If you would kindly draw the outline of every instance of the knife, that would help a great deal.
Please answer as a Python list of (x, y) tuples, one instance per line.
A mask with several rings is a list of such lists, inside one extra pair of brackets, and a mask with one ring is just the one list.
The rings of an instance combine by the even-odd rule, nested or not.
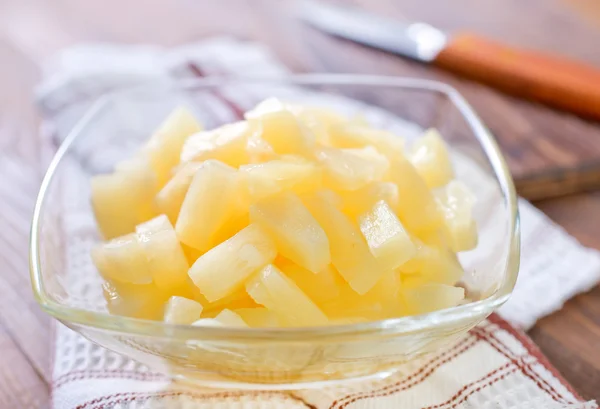
[(600, 70), (590, 66), (555, 55), (511, 47), (477, 35), (468, 33), (457, 33), (451, 36), (425, 23), (420, 22), (406, 23), (367, 13), (359, 9), (314, 1), (302, 0), (298, 5), (298, 16), (307, 23), (324, 32), (425, 63), (429, 63), (454, 73), (480, 82), (517, 97), (531, 100), (590, 119), (600, 120)]

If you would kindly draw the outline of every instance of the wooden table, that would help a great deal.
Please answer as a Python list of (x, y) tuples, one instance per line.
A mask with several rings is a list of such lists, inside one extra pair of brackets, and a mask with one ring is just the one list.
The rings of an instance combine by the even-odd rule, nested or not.
[[(32, 88), (40, 80), (40, 63), (60, 48), (82, 41), (150, 42), (169, 46), (223, 33), (264, 42), (293, 70), (373, 73), (420, 76), (448, 81), (460, 89), (507, 144), (519, 126), (529, 127), (529, 139), (520, 139), (519, 146), (504, 146), (509, 154), (536, 143), (549, 132), (547, 121), (554, 121), (569, 130), (586, 133), (600, 141), (599, 127), (547, 109), (501, 96), (483, 87), (403, 59), (325, 36), (286, 18), (279, 2), (234, 0), (221, 2), (141, 0), (118, 1), (38, 0), (0, 0), (0, 201), (8, 202), (8, 210), (0, 214), (0, 385), (0, 408), (35, 408), (47, 406), (51, 387), (51, 321), (37, 306), (30, 292), (27, 262), (28, 226), (17, 221), (29, 217), (43, 168), (37, 141), (38, 118), (32, 100)], [(356, 1), (358, 5), (399, 18), (421, 18), (446, 29), (467, 28), (512, 43), (562, 52), (600, 66), (597, 44), (600, 37), (600, 5), (594, 0), (456, 0), (452, 2), (405, 0)], [(563, 309), (542, 320), (530, 331), (530, 335), (552, 362), (585, 398), (600, 399), (600, 288), (568, 301)], [(535, 203), (585, 245), (600, 249), (600, 191)], [(23, 161), (31, 167), (17, 180), (4, 180), (1, 171), (12, 161)], [(18, 190), (17, 199), (7, 200), (7, 192)]]

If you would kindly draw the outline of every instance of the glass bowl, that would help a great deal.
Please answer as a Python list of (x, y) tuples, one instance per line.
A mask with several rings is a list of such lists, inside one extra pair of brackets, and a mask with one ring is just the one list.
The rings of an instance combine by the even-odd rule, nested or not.
[[(266, 79), (254, 78), (201, 78), (183, 82), (150, 83), (104, 96), (80, 119), (59, 148), (42, 183), (33, 218), (30, 255), (33, 290), (43, 309), (67, 326), (92, 341), (170, 375), (207, 386), (266, 389), (297, 388), (388, 374), (405, 362), (440, 349), (458, 339), (507, 300), (516, 282), (519, 260), (519, 240), (517, 198), (509, 172), (496, 142), (473, 110), (458, 92), (444, 84), (426, 80), (393, 77), (316, 74)], [(466, 271), (463, 282), (469, 302), (453, 308), (417, 316), (403, 317), (359, 324), (318, 327), (258, 329), (175, 325), (108, 314), (102, 293), (101, 280), (90, 259), (90, 248), (99, 238), (89, 202), (89, 177), (94, 174), (110, 171), (116, 162), (132, 154), (166, 115), (178, 105), (187, 105), (208, 128), (235, 120), (241, 113), (267, 97), (278, 97), (284, 100), (331, 107), (351, 115), (355, 114), (379, 127), (390, 129), (409, 140), (428, 127), (437, 127), (450, 146), (458, 178), (469, 185), (477, 197), (474, 212), (481, 241), (476, 249), (459, 255)]]

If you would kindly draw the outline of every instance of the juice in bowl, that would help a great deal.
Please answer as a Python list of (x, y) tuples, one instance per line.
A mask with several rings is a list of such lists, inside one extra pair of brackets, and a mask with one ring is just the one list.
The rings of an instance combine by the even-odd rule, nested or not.
[(61, 146), (43, 182), (34, 217), (31, 255), (34, 290), (42, 306), (66, 325), (99, 344), (173, 376), (204, 385), (243, 388), (295, 388), (387, 375), (409, 360), (452, 344), (509, 298), (518, 270), (518, 232), (516, 198), (511, 180), (495, 142), (467, 103), (451, 88), (436, 82), (398, 78), (318, 75), (277, 79), (205, 79), (183, 84), (153, 84), (107, 96), (86, 115)]

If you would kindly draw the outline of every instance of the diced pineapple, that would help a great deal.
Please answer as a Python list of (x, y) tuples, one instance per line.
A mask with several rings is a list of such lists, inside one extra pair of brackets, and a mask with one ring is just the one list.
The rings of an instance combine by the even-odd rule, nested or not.
[(235, 216), (226, 221), (222, 227), (215, 233), (211, 242), (211, 245), (215, 246), (227, 240), (232, 237), (250, 224), (249, 215), (248, 213), (244, 213), (240, 215)]
[(311, 131), (306, 127), (289, 111), (283, 110), (274, 112), (267, 113), (254, 120), (259, 123), (262, 129), (261, 137), (273, 148), (274, 152), (281, 154), (294, 154), (311, 157), (315, 144), (315, 137)]
[(402, 290), (402, 296), (410, 314), (417, 315), (452, 307), (458, 305), (464, 298), (464, 289), (459, 287), (455, 287), (443, 284), (432, 283), (410, 288), (406, 288)]
[(225, 125), (210, 131), (206, 131), (194, 134), (186, 140), (181, 152), (181, 162), (194, 161), (201, 161), (209, 159), (215, 159), (234, 167), (239, 167), (240, 165), (248, 163), (249, 159), (247, 148), (248, 140), (259, 132), (259, 127), (246, 121), (242, 121)]
[(341, 212), (327, 196), (333, 194), (326, 191), (320, 191), (304, 199), (307, 207), (326, 233), (328, 237), (332, 263), (353, 290), (360, 294), (364, 294), (373, 287), (385, 271), (377, 261), (369, 249), (367, 243), (359, 230), (346, 215)]
[(225, 326), (238, 327), (248, 327), (248, 324), (236, 313), (228, 309), (223, 309), (214, 319), (219, 322)]
[(430, 282), (452, 285), (456, 284), (460, 280), (464, 273), (463, 269), (455, 254), (447, 248), (428, 245), (417, 241), (417, 254), (410, 260), (402, 265), (399, 270), (403, 274), (420, 277), (423, 280)]
[(279, 320), (276, 314), (266, 308), (262, 307), (257, 307), (253, 308), (241, 308), (232, 310), (243, 319), (245, 323), (251, 327), (275, 327), (280, 326)]
[(389, 162), (385, 156), (377, 152), (374, 148), (369, 146), (361, 149), (342, 149), (322, 148), (318, 151), (317, 156), (324, 169), (324, 182), (327, 187), (337, 190), (355, 190), (364, 186), (373, 181), (382, 180), (388, 171), (389, 167)]
[(252, 222), (261, 225), (272, 237), (280, 254), (297, 264), (314, 272), (318, 272), (324, 269), (331, 261), (327, 236), (319, 224), (297, 196), (291, 193), (284, 193), (263, 200), (250, 207), (250, 217)]
[(310, 129), (319, 143), (331, 145), (329, 136), (331, 127), (337, 124), (349, 121), (346, 117), (330, 109), (321, 107), (297, 107), (295, 110), (296, 115), (303, 124)]
[(328, 320), (326, 316), (319, 308), (294, 282), (283, 274), (274, 265), (270, 264), (249, 280), (246, 286), (247, 293), (258, 303), (277, 314), (281, 321), (290, 326), (304, 326), (323, 325), (327, 324)]
[(330, 265), (318, 272), (314, 273), (284, 258), (280, 257), (275, 261), (275, 265), (288, 277), (292, 279), (300, 289), (314, 301), (318, 304), (326, 302), (339, 296), (339, 286), (342, 279), (334, 268)]
[(397, 272), (387, 271), (380, 279), (373, 288), (362, 297), (361, 302), (368, 305), (379, 305), (381, 309), (379, 314), (379, 318), (387, 318), (398, 317), (406, 315), (407, 311), (402, 297), (401, 290), (403, 286), (400, 276)]
[(436, 129), (429, 129), (424, 135), (413, 143), (409, 158), (417, 171), (425, 181), (429, 188), (433, 188), (445, 185), (453, 178), (454, 174), (447, 146)]
[(115, 173), (94, 176), (91, 180), (91, 194), (92, 206), (99, 229), (105, 239), (111, 239), (132, 232), (136, 225), (153, 217), (157, 214), (153, 204), (153, 198), (157, 191), (156, 177), (148, 162), (141, 157), (136, 158), (120, 163)]
[(375, 257), (382, 268), (387, 271), (391, 271), (399, 267), (414, 256), (417, 250), (403, 226), (388, 204), (383, 200), (376, 203), (371, 209), (359, 217), (359, 223), (360, 229), (368, 244), (370, 251)]
[(171, 178), (171, 169), (179, 163), (180, 154), (185, 141), (191, 135), (201, 131), (202, 127), (188, 110), (182, 107), (177, 109), (171, 113), (150, 139), (142, 151), (148, 157), (157, 177), (158, 187), (162, 187)]
[(244, 308), (254, 308), (259, 306), (247, 293), (244, 287), (239, 288), (225, 297), (213, 302), (209, 302), (192, 281), (192, 288), (193, 298), (204, 306), (202, 317), (214, 317), (225, 308), (233, 309)]
[(202, 251), (206, 251), (210, 248), (213, 237), (225, 224), (228, 220), (239, 215), (239, 180), (236, 170), (216, 160), (207, 160), (194, 176), (181, 207), (175, 228), (180, 241), (189, 246)]
[(477, 244), (478, 239), (476, 223), (472, 216), (472, 211), (475, 201), (475, 197), (465, 184), (457, 180), (453, 180), (444, 187), (435, 193), (436, 197), (441, 205), (445, 220), (447, 237), (449, 238), (450, 246), (454, 251), (465, 251), (473, 249)]
[(185, 283), (188, 277), (187, 273), (189, 265), (177, 237), (172, 225), (165, 215), (161, 215), (151, 220), (141, 224), (136, 227), (136, 232), (147, 259), (149, 269), (152, 275), (152, 278), (156, 286), (166, 290), (179, 287)]
[(393, 182), (373, 182), (360, 189), (353, 191), (345, 191), (339, 192), (342, 200), (342, 211), (353, 219), (366, 212), (373, 207), (375, 203), (383, 199), (396, 213), (399, 205), (399, 197), (398, 188)]
[(367, 146), (373, 146), (381, 153), (393, 159), (397, 156), (403, 154), (404, 148), (404, 140), (400, 137), (388, 131), (378, 129), (374, 129), (368, 126), (360, 125), (356, 121), (339, 124), (330, 128), (330, 140), (332, 145), (341, 148), (359, 148)]
[(240, 167), (240, 171), (245, 178), (248, 191), (253, 200), (258, 200), (286, 190), (292, 190), (297, 193), (302, 193), (317, 188), (321, 183), (321, 176), (320, 169), (313, 163), (307, 161), (290, 158), (275, 160), (259, 164), (245, 165)]
[(104, 297), (107, 303), (108, 311), (112, 314), (144, 319), (157, 320), (162, 320), (163, 316), (163, 310), (165, 303), (169, 298), (169, 294), (161, 291), (157, 287), (152, 284), (146, 284), (142, 285), (113, 282), (104, 282), (103, 287)]
[(165, 322), (175, 324), (191, 324), (199, 319), (203, 309), (203, 306), (197, 302), (183, 297), (175, 296), (169, 297), (169, 299), (165, 307), (164, 320)]
[(424, 181), (410, 162), (403, 158), (398, 158), (398, 160), (392, 161), (390, 174), (393, 182), (398, 186), (399, 198), (400, 198), (397, 210), (397, 214), (405, 227), (412, 233), (419, 237), (424, 234), (437, 230), (443, 226), (444, 220), (437, 203)]
[(104, 279), (123, 283), (142, 284), (150, 284), (152, 281), (152, 276), (144, 250), (138, 239), (136, 234), (132, 233), (117, 238), (97, 246), (92, 249), (92, 258), (100, 273)]
[(189, 276), (202, 294), (210, 303), (225, 297), (239, 289), (251, 274), (272, 261), (276, 255), (275, 245), (262, 228), (257, 225), (252, 224), (228, 240), (213, 248), (198, 258), (188, 272)]
[(189, 265), (191, 266), (204, 252), (201, 251), (194, 248), (181, 243), (181, 246)]
[(202, 162), (188, 162), (183, 165), (157, 194), (155, 198), (156, 208), (162, 213), (166, 214), (171, 222), (175, 225), (180, 209), (193, 178), (195, 174), (202, 166)]

